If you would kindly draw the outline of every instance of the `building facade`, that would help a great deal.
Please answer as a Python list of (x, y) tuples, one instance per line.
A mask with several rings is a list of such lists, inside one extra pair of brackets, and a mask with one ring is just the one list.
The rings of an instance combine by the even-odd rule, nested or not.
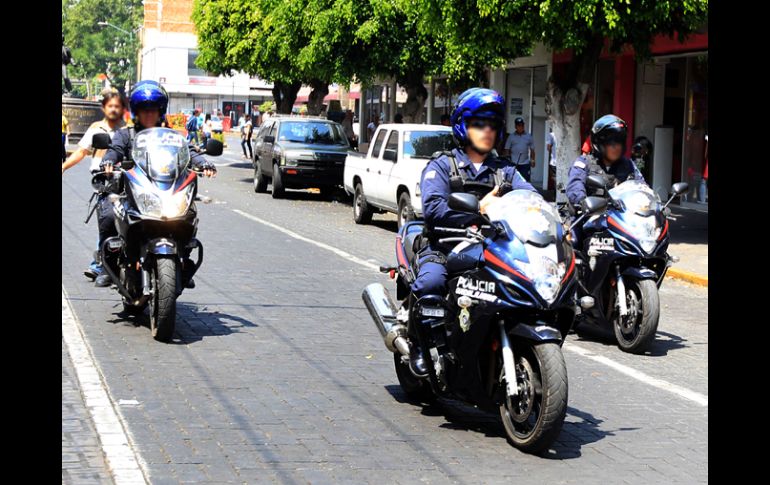
[(198, 55), (197, 38), (191, 18), (193, 0), (146, 0), (144, 4), (144, 23), (142, 31), (142, 44), (140, 56), (139, 78), (159, 81), (169, 93), (170, 98), (169, 113), (189, 112), (198, 107), (207, 113), (215, 113), (220, 109), (224, 115), (236, 121), (245, 113), (251, 113), (254, 106), (272, 99), (272, 84), (243, 73), (238, 73), (231, 77), (213, 75), (197, 67), (195, 61)]

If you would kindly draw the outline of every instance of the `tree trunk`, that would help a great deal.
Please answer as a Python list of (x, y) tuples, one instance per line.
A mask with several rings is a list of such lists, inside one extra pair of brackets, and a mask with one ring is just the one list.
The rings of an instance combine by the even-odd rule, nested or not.
[(583, 135), (580, 131), (580, 116), (581, 108), (589, 86), (585, 83), (580, 83), (575, 87), (568, 89), (565, 93), (553, 80), (549, 79), (546, 97), (546, 110), (552, 123), (554, 137), (556, 144), (556, 202), (563, 202), (567, 200), (564, 191), (566, 187), (569, 170), (575, 160), (580, 154), (580, 149)]
[(274, 100), (277, 112), (283, 114), (291, 114), (292, 109), (297, 97), (297, 93), (301, 87), (301, 82), (285, 83), (281, 81), (276, 81), (272, 90)]
[(558, 79), (553, 76), (548, 80), (548, 86), (545, 103), (545, 109), (552, 124), (556, 147), (556, 202), (566, 202), (567, 198), (564, 192), (568, 181), (568, 173), (574, 161), (580, 154), (580, 149), (585, 133), (580, 132), (580, 120), (581, 108), (593, 79), (596, 66), (605, 41), (601, 35), (596, 35), (583, 52), (573, 58), (567, 67), (566, 74)]
[(329, 93), (328, 84), (329, 83), (316, 79), (309, 82), (312, 89), (308, 97), (307, 109), (309, 115), (319, 115), (323, 106), (324, 97)]
[[(404, 123), (422, 123), (423, 119), (423, 111), (428, 94), (427, 90), (423, 83), (423, 75), (420, 73), (407, 77), (406, 82), (404, 86), (407, 92), (407, 99), (403, 107)], [(395, 92), (393, 101), (395, 103)]]

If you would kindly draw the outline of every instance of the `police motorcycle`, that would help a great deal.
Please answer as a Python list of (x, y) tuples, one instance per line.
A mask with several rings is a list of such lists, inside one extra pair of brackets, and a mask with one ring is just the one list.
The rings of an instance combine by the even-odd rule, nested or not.
[[(606, 212), (589, 217), (582, 226), (582, 237), (575, 248), (578, 280), (578, 294), (581, 298), (592, 297), (595, 305), (577, 317), (576, 328), (584, 323), (612, 329), (618, 345), (624, 352), (644, 353), (654, 341), (659, 321), (660, 307), (658, 290), (668, 269), (678, 259), (668, 254), (669, 237), (668, 206), (673, 199), (687, 191), (688, 183), (674, 183), (671, 188), (671, 196), (665, 204), (661, 204), (660, 198), (647, 184), (634, 180), (620, 182), (601, 174), (592, 174), (587, 177), (587, 186), (593, 192), (607, 198), (608, 204)], [(571, 227), (578, 227), (578, 220)]]
[[(196, 238), (198, 219), (194, 201), (197, 191), (197, 176), (203, 174), (192, 169), (187, 140), (176, 131), (166, 128), (148, 128), (136, 134), (132, 144), (131, 158), (110, 174), (98, 172), (91, 181), (96, 190), (107, 192), (115, 212), (115, 221), (118, 235), (104, 240), (98, 252), (105, 270), (123, 299), (124, 311), (138, 315), (149, 305), (151, 332), (156, 341), (169, 342), (175, 330), (176, 301), (203, 262), (203, 244)], [(221, 155), (223, 147), (221, 141), (209, 140), (203, 153), (212, 156)], [(108, 134), (96, 134), (92, 145), (98, 149), (107, 148), (111, 142)], [(193, 250), (197, 250), (196, 262), (189, 258)]]
[[(448, 203), (451, 209), (479, 215), (480, 227), (473, 225), (465, 229), (435, 228), (434, 232), (446, 236), (438, 242), (456, 244), (447, 258), (448, 280), (446, 297), (424, 296), (419, 299), (409, 290), (417, 275), (416, 260), (424, 223), (417, 221), (404, 224), (396, 239), (397, 266), (379, 268), (396, 280), (396, 294), (401, 303), (398, 307), (382, 284), (374, 283), (364, 289), (362, 297), (388, 349), (393, 352), (396, 375), (402, 388), (409, 398), (416, 401), (431, 401), (437, 397), (447, 397), (468, 403), (488, 412), (499, 412), (508, 438), (514, 446), (527, 453), (538, 453), (548, 448), (559, 435), (566, 413), (568, 392), (567, 373), (561, 347), (579, 309), (575, 297), (576, 277), (573, 251), (556, 210), (538, 194), (530, 191), (517, 190), (509, 192), (487, 208), (488, 218), (479, 214), (479, 199), (472, 194), (455, 192), (450, 195)], [(429, 372), (426, 379), (413, 374), (409, 365), (410, 346), (419, 344), (423, 350)], [(588, 215), (606, 207), (604, 198), (589, 197), (582, 205)], [(417, 341), (411, 341), (406, 328), (411, 325), (417, 327)]]

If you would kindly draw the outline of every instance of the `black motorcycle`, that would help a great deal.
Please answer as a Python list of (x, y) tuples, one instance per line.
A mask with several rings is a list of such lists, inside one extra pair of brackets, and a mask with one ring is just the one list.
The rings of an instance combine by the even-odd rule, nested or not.
[[(165, 128), (150, 128), (137, 133), (133, 143), (130, 160), (110, 175), (103, 172), (96, 174), (92, 182), (99, 191), (106, 192), (115, 212), (115, 221), (118, 235), (104, 240), (99, 250), (100, 259), (106, 272), (123, 298), (124, 311), (139, 315), (149, 303), (151, 333), (157, 341), (170, 342), (174, 331), (177, 299), (201, 265), (203, 258), (203, 246), (196, 237), (198, 218), (194, 201), (197, 191), (197, 176), (201, 174), (191, 169), (189, 147), (185, 138), (176, 131)], [(223, 146), (219, 141), (211, 140), (207, 143), (205, 154), (215, 156), (221, 155)], [(110, 141), (109, 134), (94, 135), (94, 148), (108, 148)], [(197, 259), (194, 263), (189, 256), (197, 248)]]
[[(412, 400), (427, 401), (439, 396), (461, 400), (487, 411), (500, 413), (507, 435), (514, 446), (526, 452), (537, 453), (549, 447), (559, 434), (566, 414), (568, 390), (566, 367), (561, 347), (572, 325), (576, 309), (574, 261), (573, 252), (556, 210), (537, 193), (519, 190), (508, 193), (487, 209), (488, 219), (480, 216), (478, 199), (471, 194), (455, 193), (449, 197), (449, 208), (479, 215), (482, 229), (435, 228), (435, 234), (450, 236), (439, 240), (441, 244), (457, 244), (447, 257), (448, 293), (445, 297), (427, 296), (418, 299), (410, 290), (416, 274), (416, 255), (423, 232), (423, 222), (411, 222), (403, 226), (396, 241), (397, 266), (380, 268), (396, 279), (397, 298), (403, 301), (399, 310), (382, 284), (371, 284), (365, 288), (362, 297), (389, 350), (393, 352), (396, 374), (403, 390)], [(414, 374), (409, 367), (410, 346), (420, 344), (430, 373), (427, 378)], [(590, 214), (607, 206), (603, 198), (587, 198), (584, 207)], [(407, 326), (417, 329), (417, 341), (409, 341)]]
[(654, 340), (659, 321), (660, 309), (658, 290), (668, 269), (675, 260), (667, 252), (669, 241), (668, 204), (677, 196), (687, 192), (687, 183), (674, 183), (671, 189), (672, 197), (663, 205), (657, 195), (646, 183), (628, 179), (610, 189), (608, 178), (595, 173), (587, 178), (588, 188), (601, 194), (608, 199), (607, 212), (588, 218), (582, 225), (582, 234), (576, 248), (579, 287), (578, 295), (582, 297), (591, 296), (595, 301), (593, 307), (578, 316), (576, 326), (586, 323), (606, 327), (612, 327), (619, 347), (626, 352), (641, 353), (647, 350)]

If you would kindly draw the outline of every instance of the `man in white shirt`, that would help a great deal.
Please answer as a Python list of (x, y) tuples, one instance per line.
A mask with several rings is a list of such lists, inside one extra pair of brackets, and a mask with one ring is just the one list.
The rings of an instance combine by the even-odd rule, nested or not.
[[(62, 165), (62, 176), (65, 171), (81, 162), (86, 156), (91, 155), (90, 173), (98, 172), (101, 160), (106, 150), (94, 150), (92, 143), (94, 135), (100, 133), (107, 133), (112, 138), (117, 131), (125, 125), (123, 118), (125, 107), (125, 100), (117, 90), (112, 89), (103, 92), (101, 101), (104, 118), (92, 124), (78, 143), (78, 148)], [(103, 271), (101, 264), (93, 259), (88, 269), (84, 271), (84, 275), (94, 281)]]

